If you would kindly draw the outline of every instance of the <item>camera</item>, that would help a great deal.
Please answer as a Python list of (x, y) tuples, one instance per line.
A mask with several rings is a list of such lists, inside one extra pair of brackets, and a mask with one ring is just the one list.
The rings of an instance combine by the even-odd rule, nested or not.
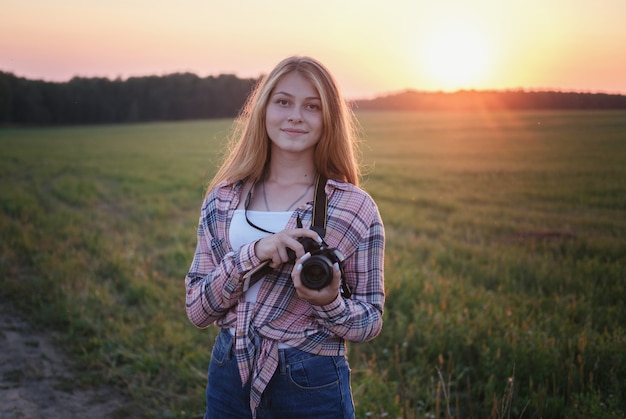
[[(341, 269), (343, 262), (345, 258), (341, 251), (335, 248), (330, 248), (325, 242), (319, 243), (308, 237), (302, 237), (297, 239), (303, 246), (306, 252), (312, 255), (302, 263), (301, 280), (303, 285), (310, 289), (318, 290), (327, 286), (333, 280), (333, 264), (338, 263)], [(291, 261), (295, 261), (296, 257), (295, 253), (290, 249), (286, 250)]]

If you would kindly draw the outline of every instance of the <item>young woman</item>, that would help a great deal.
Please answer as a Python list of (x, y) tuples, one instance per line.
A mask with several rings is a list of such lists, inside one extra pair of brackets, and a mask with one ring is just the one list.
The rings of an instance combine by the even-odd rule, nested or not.
[[(358, 188), (360, 171), (357, 163), (353, 117), (333, 77), (321, 63), (308, 57), (291, 57), (282, 61), (258, 84), (236, 122), (229, 152), (209, 187), (201, 209), (195, 255), (186, 279), (186, 309), (189, 320), (200, 329), (214, 324), (221, 328), (213, 348), (208, 376), (205, 418), (353, 418), (354, 413), (345, 341), (361, 342), (375, 338), (381, 330), (384, 299), (383, 269), (384, 229), (377, 207), (369, 195)], [(319, 248), (330, 249), (328, 283), (318, 289), (303, 279), (303, 268)], [(314, 218), (313, 207), (317, 188), (327, 199), (326, 229), (310, 229)], [(303, 237), (316, 245), (304, 246)]]

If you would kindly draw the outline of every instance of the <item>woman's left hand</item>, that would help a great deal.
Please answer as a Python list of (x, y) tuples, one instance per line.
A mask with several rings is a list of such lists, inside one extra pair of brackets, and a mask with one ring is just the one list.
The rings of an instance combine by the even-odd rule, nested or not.
[(339, 294), (341, 279), (341, 273), (338, 264), (334, 265), (332, 281), (324, 288), (317, 290), (311, 289), (303, 285), (301, 279), (302, 263), (311, 256), (310, 253), (306, 253), (302, 257), (298, 259), (291, 274), (292, 280), (298, 297), (308, 302), (313, 305), (320, 306), (329, 304), (335, 300)]

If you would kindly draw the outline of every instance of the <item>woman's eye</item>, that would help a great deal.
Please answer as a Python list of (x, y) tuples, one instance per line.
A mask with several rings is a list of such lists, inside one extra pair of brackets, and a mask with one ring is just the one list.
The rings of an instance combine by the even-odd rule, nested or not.
[(317, 111), (321, 109), (321, 106), (318, 104), (311, 104), (307, 105), (307, 108), (311, 110)]
[(279, 105), (284, 106), (288, 105), (288, 100), (284, 99), (278, 99), (277, 102)]

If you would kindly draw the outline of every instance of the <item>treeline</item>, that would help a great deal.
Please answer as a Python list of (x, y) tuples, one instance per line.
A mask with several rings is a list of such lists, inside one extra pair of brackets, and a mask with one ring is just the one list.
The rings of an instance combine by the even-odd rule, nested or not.
[[(74, 78), (67, 82), (49, 82), (22, 78), (6, 72), (0, 72), (0, 125), (62, 125), (139, 122), (236, 117), (257, 79), (241, 79), (233, 75), (221, 75), (202, 78), (190, 73), (179, 73), (163, 76), (134, 77), (125, 80), (101, 78)], [(355, 108), (362, 110), (482, 110), (577, 109), (585, 110), (598, 109), (626, 109), (626, 96), (615, 94), (546, 91), (536, 92), (519, 90), (513, 91), (476, 91), (470, 90), (451, 93), (407, 91), (371, 99), (354, 101)]]
[(201, 78), (191, 73), (180, 73), (163, 76), (134, 77), (126, 80), (99, 78), (74, 78), (67, 82), (49, 82), (22, 78), (6, 72), (0, 72), (0, 125), (59, 125), (115, 123), (217, 118), (235, 116), (242, 106), (256, 81), (252, 79), (241, 79), (233, 75)]
[(450, 93), (409, 91), (357, 102), (359, 109), (368, 110), (438, 110), (447, 111), (512, 110), (549, 109), (562, 110), (593, 110), (626, 109), (626, 96), (617, 94), (564, 92), (552, 91), (540, 91), (536, 92), (519, 90), (509, 91), (478, 91), (470, 90)]

